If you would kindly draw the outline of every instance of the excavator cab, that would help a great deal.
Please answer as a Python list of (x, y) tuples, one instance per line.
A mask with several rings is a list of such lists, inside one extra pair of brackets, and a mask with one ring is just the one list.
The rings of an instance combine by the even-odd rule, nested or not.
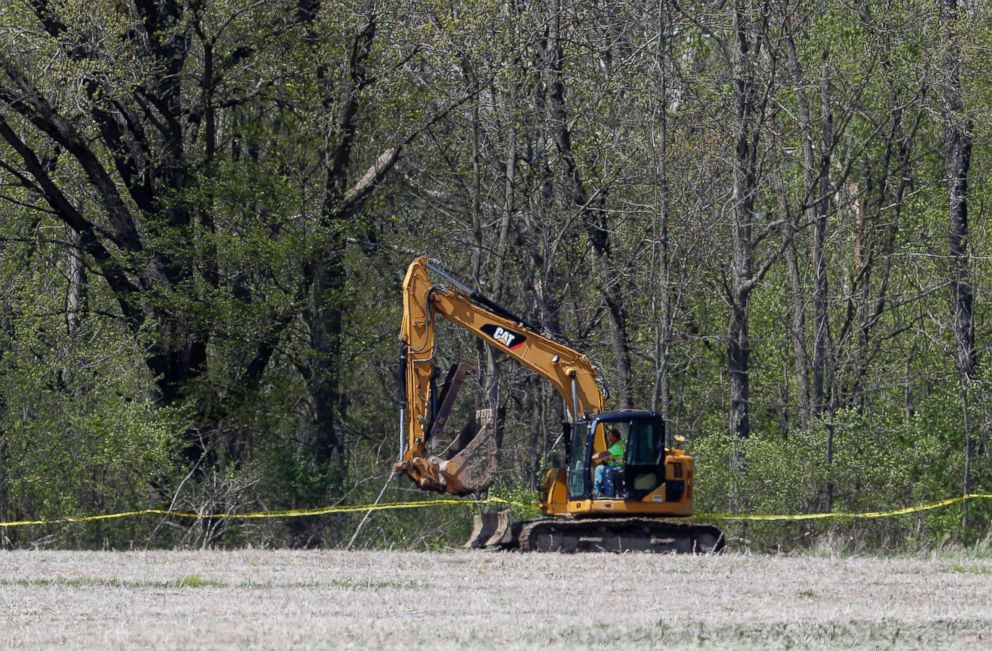
[(658, 413), (626, 411), (600, 414), (588, 420), (576, 421), (571, 428), (571, 440), (568, 449), (568, 496), (570, 500), (592, 499), (593, 493), (593, 479), (597, 462), (592, 459), (594, 455), (607, 449), (606, 432), (615, 428), (620, 434), (626, 450), (622, 465), (614, 475), (614, 491), (610, 498), (638, 500), (655, 491), (665, 482), (665, 433), (664, 422)]

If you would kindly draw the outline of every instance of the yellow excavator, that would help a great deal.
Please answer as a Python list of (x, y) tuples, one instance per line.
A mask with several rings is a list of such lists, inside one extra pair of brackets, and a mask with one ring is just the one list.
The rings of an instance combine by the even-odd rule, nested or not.
[[(717, 552), (724, 547), (724, 537), (718, 528), (672, 520), (693, 514), (693, 459), (682, 450), (666, 447), (665, 423), (658, 413), (638, 411), (605, 412), (605, 398), (594, 366), (586, 356), (559, 342), (452, 276), (424, 255), (411, 262), (403, 282), (403, 314), (401, 326), (400, 455), (394, 469), (409, 476), (421, 489), (456, 495), (480, 493), (487, 490), (497, 475), (497, 448), (495, 419), (491, 409), (476, 412), (475, 426), (466, 428), (445, 451), (435, 454), (460, 387), (471, 368), (464, 363), (452, 365), (439, 392), (434, 361), (437, 346), (435, 320), (440, 315), (549, 381), (565, 401), (567, 417), (563, 420), (564, 464), (546, 471), (539, 503), (545, 518), (513, 522), (509, 511), (478, 515), (468, 547), (572, 552), (591, 551)], [(622, 463), (615, 457), (602, 493), (594, 492), (596, 465), (607, 461), (608, 432), (618, 432), (624, 447)], [(450, 287), (432, 282), (431, 273), (450, 283)]]

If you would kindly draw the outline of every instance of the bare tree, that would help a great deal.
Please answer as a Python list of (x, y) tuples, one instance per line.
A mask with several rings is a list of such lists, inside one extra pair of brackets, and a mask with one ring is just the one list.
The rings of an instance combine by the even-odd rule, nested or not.
[[(974, 120), (965, 109), (961, 77), (961, 58), (958, 39), (959, 9), (957, 0), (940, 0), (940, 20), (943, 31), (942, 83), (945, 156), (947, 180), (949, 188), (949, 231), (950, 281), (954, 304), (952, 325), (956, 349), (956, 364), (961, 384), (965, 460), (962, 483), (963, 494), (968, 494), (970, 490), (973, 449), (968, 402), (968, 387), (975, 375), (978, 361), (973, 320), (975, 292), (969, 277), (969, 243), (968, 186), (973, 143)], [(963, 526), (967, 526), (968, 510), (963, 507), (962, 514)]]
[(621, 270), (614, 257), (607, 207), (608, 189), (601, 186), (597, 192), (590, 192), (573, 150), (572, 135), (565, 99), (565, 58), (563, 44), (563, 30), (564, 18), (561, 3), (556, 1), (555, 11), (550, 20), (547, 48), (550, 87), (549, 108), (554, 140), (564, 165), (565, 181), (572, 205), (579, 211), (584, 229), (592, 248), (599, 291), (606, 305), (610, 320), (613, 354), (621, 408), (632, 408), (634, 404), (632, 367), (627, 305), (623, 295)]
[[(730, 379), (730, 399), (729, 430), (742, 439), (750, 435), (750, 361), (749, 304), (752, 293), (776, 258), (770, 254), (756, 269), (755, 256), (757, 245), (772, 232), (772, 228), (757, 228), (756, 204), (759, 190), (758, 165), (759, 145), (768, 102), (773, 86), (774, 69), (767, 69), (763, 87), (759, 79), (763, 45), (769, 28), (769, 4), (735, 0), (732, 6), (732, 30), (730, 46), (730, 70), (732, 77), (732, 99), (733, 183), (731, 196), (732, 224), (732, 248), (728, 282), (725, 289), (731, 313), (727, 338), (727, 360)], [(773, 53), (769, 52), (766, 62), (773, 61)]]
[(949, 189), (949, 253), (951, 260), (950, 280), (954, 301), (953, 327), (957, 351), (956, 363), (960, 374), (969, 380), (973, 377), (977, 362), (974, 337), (973, 313), (974, 307), (974, 290), (969, 279), (968, 240), (969, 235), (968, 212), (968, 181), (971, 162), (974, 123), (964, 106), (961, 77), (961, 61), (958, 42), (958, 0), (941, 0), (940, 15), (944, 38), (942, 68), (943, 112), (945, 151)]

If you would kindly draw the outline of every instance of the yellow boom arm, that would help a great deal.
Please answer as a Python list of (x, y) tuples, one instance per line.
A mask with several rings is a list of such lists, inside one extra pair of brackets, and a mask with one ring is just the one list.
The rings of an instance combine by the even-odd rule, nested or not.
[[(471, 474), (471, 456), (485, 454), (484, 443), (475, 441), (452, 459), (443, 461), (429, 456), (427, 427), (431, 416), (431, 380), (436, 342), (435, 317), (439, 315), (464, 328), (487, 343), (548, 380), (563, 398), (574, 419), (603, 411), (604, 400), (593, 365), (584, 355), (541, 334), (484, 297), (466, 287), (423, 256), (416, 259), (409, 265), (403, 286), (403, 313), (400, 338), (404, 345), (403, 391), (405, 406), (402, 427), (405, 435), (401, 458), (396, 468), (411, 477), (421, 488), (459, 494), (474, 492), (485, 488), (465, 479)], [(432, 284), (428, 274), (429, 269), (439, 273), (458, 287), (459, 291)], [(495, 443), (485, 448), (495, 456)]]

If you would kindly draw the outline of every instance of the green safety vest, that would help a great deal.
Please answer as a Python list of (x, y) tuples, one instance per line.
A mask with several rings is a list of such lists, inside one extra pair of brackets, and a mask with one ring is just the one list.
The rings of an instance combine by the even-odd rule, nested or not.
[(625, 448), (622, 442), (617, 442), (608, 448), (609, 457), (607, 462), (609, 466), (616, 467), (622, 464), (623, 462), (625, 452)]

